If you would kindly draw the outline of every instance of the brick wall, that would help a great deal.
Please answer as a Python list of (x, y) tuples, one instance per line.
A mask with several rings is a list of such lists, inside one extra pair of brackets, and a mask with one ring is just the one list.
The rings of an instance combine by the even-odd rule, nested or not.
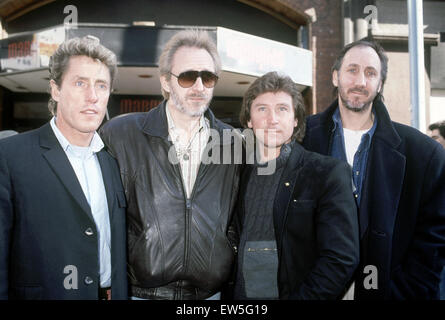
[(273, 8), (274, 6), (279, 7), (286, 6), (291, 9), (302, 13), (311, 8), (315, 9), (315, 15), (316, 21), (312, 23), (312, 38), (311, 40), (312, 44), (311, 48), (314, 54), (314, 72), (313, 101), (314, 107), (313, 112), (320, 112), (326, 109), (333, 100), (332, 92), (333, 88), (331, 81), (331, 68), (337, 54), (342, 47), (342, 0), (336, 0), (330, 1), (324, 0), (270, 0), (269, 6)]

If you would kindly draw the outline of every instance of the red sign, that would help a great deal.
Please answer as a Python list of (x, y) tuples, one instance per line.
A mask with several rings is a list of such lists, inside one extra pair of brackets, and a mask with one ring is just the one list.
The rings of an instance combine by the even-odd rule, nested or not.
[(29, 56), (31, 56), (31, 47), (32, 41), (20, 41), (18, 42), (13, 42), (8, 44), (8, 59), (11, 58)]
[(122, 99), (120, 102), (120, 114), (128, 113), (133, 112), (146, 112), (160, 104), (163, 100), (151, 99), (134, 99), (128, 98), (126, 99)]

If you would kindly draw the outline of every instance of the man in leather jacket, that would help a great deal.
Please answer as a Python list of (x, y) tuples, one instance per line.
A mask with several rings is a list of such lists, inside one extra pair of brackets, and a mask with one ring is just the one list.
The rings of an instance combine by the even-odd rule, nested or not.
[[(241, 161), (220, 161), (226, 154), (236, 155), (235, 146), (240, 145), (240, 136), (235, 134), (230, 126), (218, 120), (208, 108), (218, 76), (221, 64), (215, 45), (206, 32), (194, 30), (187, 30), (178, 33), (167, 43), (160, 57), (159, 65), (162, 90), (165, 101), (149, 112), (132, 114), (111, 120), (101, 130), (102, 137), (119, 164), (128, 204), (127, 214), (128, 224), (128, 268), (132, 299), (219, 299), (221, 289), (229, 277), (234, 259), (234, 251), (227, 238), (228, 227), (238, 190), (239, 172)], [(223, 130), (233, 134), (228, 140)]]

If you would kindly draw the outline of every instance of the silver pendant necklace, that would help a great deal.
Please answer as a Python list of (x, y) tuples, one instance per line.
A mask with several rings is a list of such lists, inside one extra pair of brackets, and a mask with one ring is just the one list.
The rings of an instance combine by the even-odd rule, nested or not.
[[(177, 146), (175, 146), (177, 153), (178, 160), (181, 156), (183, 160), (186, 161), (190, 160), (191, 154), (191, 146), (194, 140), (202, 128), (201, 128), (195, 132), (190, 140), (188, 144), (185, 148), (181, 148), (179, 141), (179, 136), (177, 136), (176, 140), (177, 142)], [(191, 131), (193, 132), (197, 125), (198, 127), (199, 123), (200, 122), (197, 122), (194, 127)]]
[(185, 151), (188, 152), (183, 154), (183, 159), (184, 161), (188, 161), (190, 158), (189, 154), (190, 150)]

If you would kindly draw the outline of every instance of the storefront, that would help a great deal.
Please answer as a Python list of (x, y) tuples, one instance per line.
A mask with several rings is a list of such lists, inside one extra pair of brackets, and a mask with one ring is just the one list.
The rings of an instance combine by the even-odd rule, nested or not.
[[(146, 26), (115, 24), (101, 24), (81, 23), (60, 25), (39, 30), (22, 33), (0, 40), (0, 85), (3, 89), (2, 106), (2, 125), (0, 129), (12, 129), (20, 132), (35, 128), (47, 121), (50, 117), (47, 107), (48, 96), (48, 66), (49, 58), (60, 43), (70, 38), (91, 35), (99, 38), (102, 44), (117, 54), (119, 68), (114, 90), (109, 101), (109, 118), (128, 112), (146, 112), (162, 101), (157, 62), (162, 49), (167, 41), (177, 32), (188, 27), (184, 26)], [(239, 126), (238, 114), (244, 92), (254, 79), (269, 71), (277, 71), (285, 73), (291, 77), (305, 95), (312, 84), (312, 51), (295, 46), (222, 27), (201, 27), (215, 39), (222, 62), (222, 72), (214, 93), (214, 98), (210, 106), (218, 118), (235, 126)]]

